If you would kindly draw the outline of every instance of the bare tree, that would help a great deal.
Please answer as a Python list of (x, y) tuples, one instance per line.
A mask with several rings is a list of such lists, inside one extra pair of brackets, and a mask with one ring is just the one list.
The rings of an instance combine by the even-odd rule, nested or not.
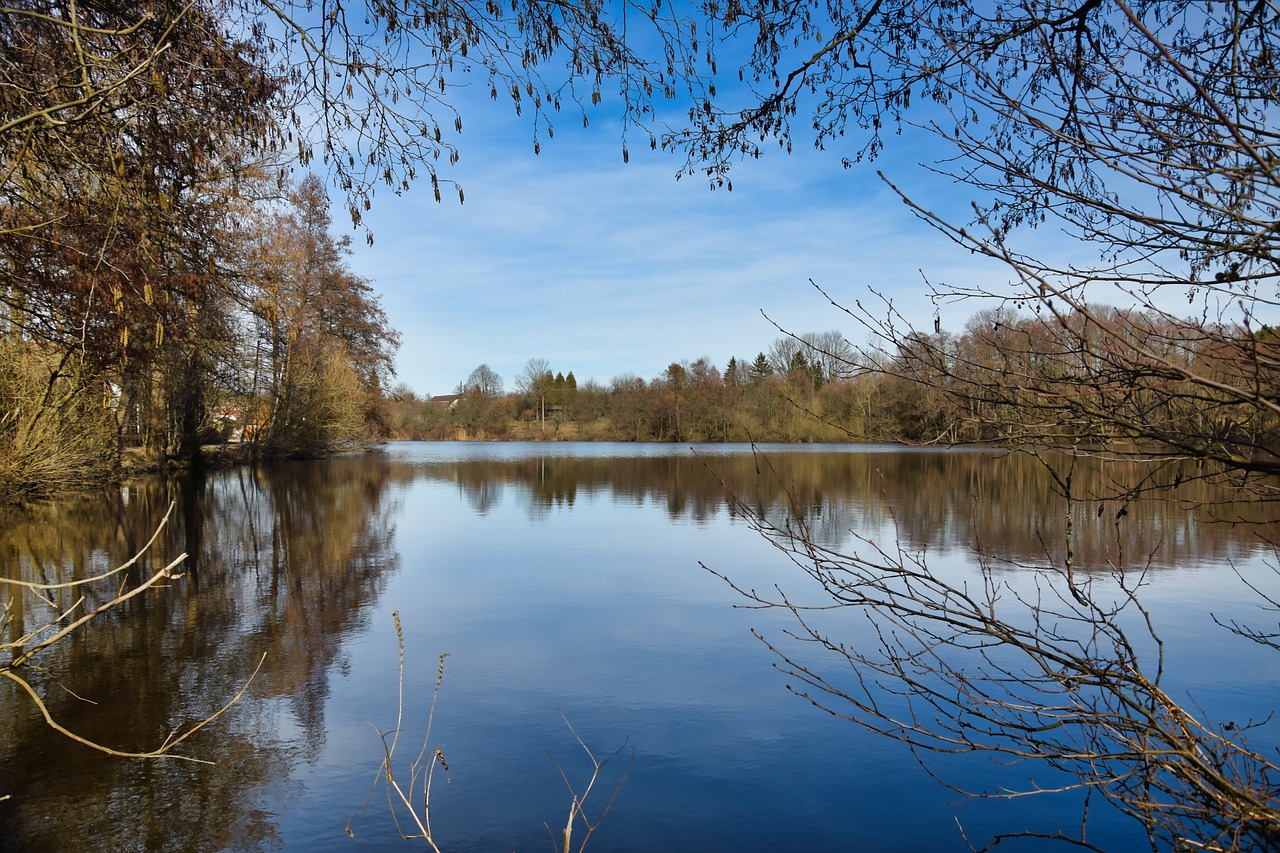
[(804, 355), (806, 348), (800, 336), (784, 335), (775, 340), (770, 346), (767, 355), (768, 363), (774, 373), (783, 374), (787, 373), (795, 362), (797, 355)]
[(797, 364), (797, 355), (803, 356), (805, 363), (812, 368), (820, 382), (831, 382), (848, 378), (857, 372), (858, 352), (839, 330), (795, 334), (778, 327), (784, 333), (771, 344), (767, 357), (770, 365), (776, 373), (786, 373)]
[(469, 374), (468, 378), (458, 386), (458, 392), (463, 394), (472, 393), (488, 399), (495, 399), (503, 394), (503, 379), (486, 364), (481, 364)]
[[(932, 286), (938, 304), (973, 300), (987, 310), (960, 341), (940, 329), (916, 330), (892, 305), (828, 298), (875, 335), (876, 347), (861, 363), (930, 394), (920, 416), (939, 417), (916, 440), (955, 441), (962, 433), (1030, 449), (1065, 446), (1163, 459), (1168, 473), (1116, 484), (1108, 499), (1176, 489), (1185, 477), (1225, 478), (1268, 500), (1280, 489), (1280, 354), (1273, 329), (1280, 236), (1280, 135), (1274, 118), (1280, 94), (1280, 8), (1271, 2), (1204, 5), (1185, 2), (911, 3), (875, 0), (869, 3), (727, 5), (718, 23), (752, 45), (742, 75), (757, 85), (711, 93), (665, 141), (688, 152), (688, 167), (721, 184), (737, 155), (759, 156), (765, 140), (791, 148), (794, 116), (804, 114), (819, 148), (837, 148), (847, 165), (879, 154), (887, 134), (914, 125), (943, 142), (934, 169), (975, 193), (971, 216), (960, 221), (899, 193), (912, 210), (944, 238), (991, 260), (1009, 286)], [(1250, 728), (1177, 700), (1165, 687), (1163, 643), (1141, 599), (1142, 565), (1114, 565), (1086, 574), (1073, 562), (1070, 538), (1017, 586), (989, 553), (979, 552), (980, 584), (966, 587), (899, 546), (864, 540), (844, 554), (817, 545), (798, 509), (788, 520), (753, 517), (758, 528), (804, 571), (817, 598), (739, 590), (756, 604), (791, 611), (810, 655), (771, 642), (799, 692), (825, 709), (909, 744), (918, 755), (977, 751), (1065, 770), (1067, 784), (1103, 798), (1141, 823), (1157, 848), (1228, 850), (1273, 849), (1280, 843), (1280, 766), (1247, 740)], [(876, 639), (856, 645), (825, 629), (822, 613), (848, 607), (867, 615)], [(1069, 260), (1019, 248), (1023, 228), (1047, 225), (1067, 234)], [(1062, 464), (1045, 458), (1067, 513), (1080, 502), (1070, 454)], [(1267, 629), (1229, 625), (1246, 640), (1274, 637)], [(1055, 837), (1090, 848), (1084, 817), (1078, 831)]]
[(550, 372), (549, 363), (545, 358), (536, 357), (530, 358), (516, 379), (516, 386), (517, 392), (526, 397), (535, 408), (535, 414), (540, 422), (545, 426), (547, 395), (553, 380)]
[(545, 384), (545, 378), (550, 372), (549, 362), (544, 358), (536, 357), (529, 360), (516, 379), (516, 388), (519, 393), (526, 395), (537, 395)]
[(849, 377), (855, 373), (857, 353), (852, 345), (839, 330), (830, 330), (823, 332), (810, 332), (799, 336), (805, 345), (805, 354), (810, 363), (818, 369), (824, 382), (835, 382)]

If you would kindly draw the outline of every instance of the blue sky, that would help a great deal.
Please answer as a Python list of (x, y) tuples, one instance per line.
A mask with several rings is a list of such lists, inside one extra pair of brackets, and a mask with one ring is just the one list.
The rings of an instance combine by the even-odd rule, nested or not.
[[(881, 161), (845, 170), (836, 151), (780, 153), (734, 167), (732, 192), (711, 189), (700, 176), (675, 179), (681, 160), (651, 150), (639, 135), (630, 141), (630, 164), (622, 163), (619, 127), (602, 114), (586, 129), (569, 113), (534, 155), (531, 125), (502, 104), (485, 102), (464, 114), (459, 165), (440, 171), (461, 184), (467, 201), (461, 205), (447, 191), (438, 205), (424, 180), (402, 197), (380, 192), (365, 220), (375, 234), (372, 248), (355, 234), (351, 268), (374, 283), (392, 323), (403, 335), (396, 377), (420, 394), (447, 394), (483, 362), (502, 376), (509, 391), (529, 358), (547, 358), (552, 369), (603, 382), (628, 372), (650, 380), (672, 362), (706, 356), (722, 370), (730, 357), (754, 357), (780, 335), (761, 312), (795, 333), (839, 329), (856, 345), (868, 334), (828, 304), (809, 284), (810, 278), (849, 305), (878, 289), (915, 324), (931, 328), (933, 311), (920, 271), (935, 281), (1005, 281), (1007, 272), (953, 247), (917, 220), (875, 174), (878, 167), (917, 196), (961, 210), (968, 197), (949, 182), (930, 176), (916, 164), (930, 158), (926, 135), (893, 137)], [(957, 332), (976, 305), (944, 312), (944, 325)], [(337, 204), (334, 223), (348, 221)]]

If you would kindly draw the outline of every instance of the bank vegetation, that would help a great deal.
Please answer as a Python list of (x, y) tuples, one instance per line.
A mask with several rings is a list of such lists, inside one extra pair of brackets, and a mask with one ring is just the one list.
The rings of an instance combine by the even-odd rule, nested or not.
[[(577, 380), (573, 370), (552, 372), (544, 359), (531, 359), (510, 393), (504, 393), (502, 378), (482, 364), (450, 394), (421, 400), (404, 384), (389, 392), (387, 424), (391, 438), (410, 439), (653, 441), (887, 442), (939, 446), (975, 444), (1057, 446), (1190, 455), (1274, 472), (1280, 451), (1280, 414), (1241, 395), (1239, 388), (1253, 389), (1264, 400), (1280, 395), (1273, 368), (1280, 356), (1280, 342), (1271, 328), (1224, 321), (1210, 325), (1150, 311), (1083, 304), (1064, 313), (1062, 322), (1008, 305), (977, 311), (957, 335), (937, 326), (933, 332), (915, 331), (892, 340), (872, 333), (871, 343), (856, 347), (838, 331), (781, 336), (754, 358), (730, 357), (723, 370), (707, 357), (673, 362), (657, 377), (619, 376), (606, 383)], [(1103, 357), (1141, 350), (1159, 352), (1166, 361), (1159, 372), (1122, 371)], [(1194, 384), (1184, 374), (1203, 377)]]

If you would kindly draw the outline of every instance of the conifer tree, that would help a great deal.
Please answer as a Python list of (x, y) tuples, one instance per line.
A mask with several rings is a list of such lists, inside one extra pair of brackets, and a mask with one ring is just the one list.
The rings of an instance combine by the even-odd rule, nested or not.
[(758, 381), (768, 376), (773, 374), (774, 370), (770, 364), (767, 356), (761, 351), (749, 369), (749, 373), (752, 381)]

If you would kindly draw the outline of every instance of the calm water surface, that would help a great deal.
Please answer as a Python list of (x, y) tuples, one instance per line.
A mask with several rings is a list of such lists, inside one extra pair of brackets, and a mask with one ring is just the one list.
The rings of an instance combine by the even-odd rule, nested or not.
[[(409, 443), (367, 455), (219, 473), (202, 482), (156, 481), (0, 517), (0, 554), (6, 574), (60, 581), (114, 565), (143, 544), (171, 501), (177, 506), (153, 559), (189, 554), (185, 578), (119, 608), (42, 659), (46, 671), (33, 676), (56, 717), (81, 734), (122, 749), (152, 748), (174, 728), (209, 715), (235, 695), (265, 655), (265, 664), (239, 703), (179, 751), (214, 763), (125, 761), (100, 755), (52, 733), (13, 684), (0, 685), (0, 818), (0, 851), (426, 849), (422, 841), (401, 841), (383, 792), (343, 831), (368, 796), (383, 752), (377, 731), (396, 727), (398, 646), (391, 612), (399, 610), (404, 632), (404, 710), (397, 764), (405, 778), (421, 746), (440, 654), (447, 654), (429, 747), (440, 748), (450, 768), (433, 779), (433, 830), (443, 851), (553, 850), (549, 827), (563, 826), (571, 796), (560, 773), (581, 792), (592, 769), (573, 732), (599, 757), (623, 747), (587, 803), (602, 809), (627, 766), (631, 770), (589, 850), (964, 850), (959, 826), (978, 843), (1003, 830), (1053, 831), (1079, 822), (1078, 802), (1069, 796), (965, 803), (930, 780), (906, 750), (793, 697), (753, 629), (786, 644), (786, 614), (736, 608), (742, 601), (700, 562), (745, 586), (806, 594), (805, 578), (728, 507), (721, 478), (750, 505), (781, 518), (785, 483), (823, 544), (852, 547), (851, 531), (922, 552), (939, 572), (973, 573), (975, 542), (1007, 561), (1011, 582), (1061, 543), (1064, 511), (1035, 462), (974, 452), (903, 451), (889, 448), (767, 447), (768, 465), (740, 446)], [(1086, 569), (1151, 551), (1147, 598), (1168, 634), (1171, 682), (1223, 715), (1262, 717), (1280, 702), (1276, 656), (1225, 635), (1209, 614), (1263, 619), (1234, 572), (1266, 577), (1265, 552), (1254, 529), (1213, 523), (1189, 506), (1147, 500), (1133, 505), (1119, 526), (1108, 509), (1080, 508), (1076, 557)], [(975, 787), (1054, 781), (1040, 768), (1004, 768), (964, 755), (931, 765), (954, 782)], [(1092, 840), (1118, 850), (1136, 842), (1130, 826), (1104, 812), (1095, 816)], [(8, 637), (39, 626), (45, 611), (16, 595)], [(869, 635), (855, 614), (834, 614), (831, 627), (854, 642)]]

